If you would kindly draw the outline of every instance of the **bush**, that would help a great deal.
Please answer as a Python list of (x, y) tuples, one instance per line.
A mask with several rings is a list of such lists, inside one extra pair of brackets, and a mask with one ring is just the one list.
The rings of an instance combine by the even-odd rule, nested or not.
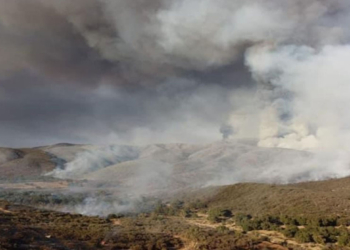
[(322, 228), (318, 228), (318, 232), (322, 238), (323, 238), (325, 242), (330, 243), (335, 243), (337, 240), (337, 236), (339, 236), (339, 232), (336, 228), (332, 227), (320, 227)]
[(285, 237), (292, 238), (294, 238), (296, 234), (299, 230), (297, 226), (291, 225), (293, 226), (288, 226), (281, 232), (283, 233)]
[(184, 202), (179, 200), (176, 200), (174, 201), (169, 205), (175, 210), (179, 210), (183, 208)]
[(252, 218), (251, 215), (241, 214), (243, 213), (239, 213), (235, 215), (235, 222), (239, 225), (244, 221), (250, 220)]
[(350, 226), (350, 218), (341, 218), (337, 219), (337, 225), (340, 226)]
[(327, 218), (322, 218), (321, 221), (323, 227), (333, 227), (337, 225), (337, 218), (335, 217), (331, 217)]
[(209, 210), (208, 215), (208, 220), (212, 222), (218, 222), (222, 221), (223, 218), (227, 218), (232, 216), (232, 212), (228, 210), (223, 210), (216, 208), (214, 209)]
[(207, 205), (203, 202), (199, 200), (197, 200), (193, 202), (188, 205), (189, 210), (190, 209), (194, 209), (198, 210), (199, 209), (203, 209), (207, 207)]
[(307, 225), (307, 221), (306, 218), (301, 216), (302, 217), (299, 217), (295, 218), (295, 219), (297, 223), (297, 225)]
[(306, 224), (304, 224), (315, 228), (318, 227), (322, 226), (322, 221), (321, 219), (316, 217), (311, 217), (313, 218), (307, 218), (306, 220)]
[(298, 221), (294, 218), (292, 218), (287, 215), (284, 215), (280, 217), (280, 222), (285, 225), (293, 225), (297, 226), (298, 225)]
[(348, 231), (345, 232), (345, 231), (341, 233), (338, 239), (338, 244), (341, 246), (349, 246), (350, 244), (350, 236)]
[(187, 218), (192, 217), (193, 214), (192, 214), (191, 210), (184, 208), (186, 209), (183, 209), (181, 213), (183, 217)]
[(222, 226), (217, 227), (217, 231), (220, 233), (228, 233), (230, 231), (228, 227), (227, 229), (227, 227), (222, 225)]
[(240, 225), (244, 231), (260, 230), (262, 229), (261, 226), (261, 221), (259, 220), (251, 220), (245, 219), (247, 220), (242, 220), (240, 223)]
[(304, 229), (297, 231), (295, 235), (295, 239), (300, 243), (306, 243), (313, 242), (312, 234), (309, 230), (305, 229)]
[(320, 235), (318, 233), (314, 233), (312, 236), (313, 241), (318, 244), (325, 244), (326, 242), (324, 238)]

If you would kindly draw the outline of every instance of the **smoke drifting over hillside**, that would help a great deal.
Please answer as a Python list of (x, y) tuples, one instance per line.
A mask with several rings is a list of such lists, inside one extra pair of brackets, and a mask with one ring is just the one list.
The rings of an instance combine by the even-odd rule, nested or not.
[[(349, 154), (340, 152), (308, 152), (277, 148), (265, 148), (256, 146), (254, 142), (245, 140), (239, 141), (224, 140), (215, 143), (200, 145), (178, 144), (166, 144), (150, 145), (142, 147), (119, 146), (97, 147), (89, 149), (81, 147), (73, 160), (67, 162), (64, 167), (58, 168), (46, 175), (62, 179), (74, 180), (82, 185), (72, 186), (64, 194), (82, 194), (86, 198), (78, 204), (62, 208), (65, 211), (106, 216), (111, 213), (121, 213), (147, 211), (152, 202), (147, 205), (147, 200), (172, 198), (180, 193), (186, 193), (206, 187), (228, 185), (245, 182), (282, 184), (309, 181), (314, 181), (349, 176), (350, 172), (349, 163)], [(63, 146), (46, 147), (47, 152), (66, 158), (65, 155), (70, 155), (73, 150)], [(72, 148), (79, 149), (79, 145)]]
[[(61, 165), (48, 175), (64, 179), (88, 180), (86, 186), (68, 192), (102, 192), (102, 197), (90, 195), (75, 211), (91, 214), (103, 214), (128, 210), (142, 201), (143, 197), (164, 192), (168, 194), (181, 189), (246, 182), (285, 183), (348, 176), (350, 172), (349, 164), (350, 138), (350, 74), (347, 68), (350, 63), (350, 1), (336, 0), (72, 0), (0, 0), (0, 146), (16, 147), (39, 146), (63, 142), (112, 145), (139, 145), (135, 146), (75, 146), (64, 148), (54, 146), (45, 148)], [(0, 163), (14, 159), (11, 150), (0, 157)], [(110, 191), (113, 199), (104, 196), (104, 191)], [(184, 144), (168, 144), (179, 141)], [(122, 202), (114, 201), (117, 196)], [(286, 149), (300, 149), (306, 152)]]
[[(346, 68), (350, 60), (348, 31), (350, 3), (339, 0), (332, 1), (320, 0), (305, 1), (299, 0), (216, 0), (139, 0), (135, 1), (117, 0), (44, 0), (0, 0), (0, 108), (2, 144), (11, 146), (44, 144), (68, 140), (78, 142), (105, 143), (119, 142), (141, 143), (182, 141), (187, 142), (205, 142), (218, 139), (220, 127), (224, 124), (233, 127), (233, 137), (240, 138), (247, 137), (258, 138), (261, 146), (303, 149), (318, 148), (348, 149), (350, 118), (346, 111), (349, 89), (348, 85), (349, 75)], [(14, 134), (22, 138), (13, 140)]]

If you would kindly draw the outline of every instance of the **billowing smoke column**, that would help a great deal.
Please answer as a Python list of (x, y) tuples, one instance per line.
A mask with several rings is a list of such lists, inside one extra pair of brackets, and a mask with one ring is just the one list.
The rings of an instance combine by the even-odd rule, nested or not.
[(344, 67), (350, 59), (349, 46), (345, 45), (330, 45), (315, 49), (310, 47), (290, 45), (276, 48), (262, 47), (251, 48), (247, 53), (247, 63), (251, 68), (255, 77), (260, 81), (267, 82), (272, 86), (268, 98), (268, 104), (262, 110), (262, 117), (266, 118), (260, 125), (260, 146), (281, 147), (305, 149), (316, 148), (350, 149), (348, 143), (350, 119), (346, 108), (350, 103), (348, 98), (350, 87), (349, 83), (350, 77)]
[[(348, 112), (350, 88), (347, 66), (350, 61), (349, 42), (350, 2), (341, 0), (247, 0), (134, 0), (78, 0), (74, 1), (38, 0), (0, 0), (0, 70), (2, 79), (24, 71), (62, 82), (85, 85), (98, 84), (115, 84), (121, 87), (138, 89), (142, 86), (152, 87), (172, 77), (185, 78), (192, 77), (199, 82), (212, 72), (223, 72), (224, 68), (230, 66), (233, 74), (221, 81), (232, 92), (232, 108), (230, 114), (217, 124), (228, 123), (234, 127), (236, 137), (257, 137), (261, 146), (305, 149), (316, 148), (338, 148), (349, 149), (350, 119)], [(243, 64), (249, 69), (255, 84), (244, 90), (243, 96), (235, 90), (235, 86), (248, 84), (237, 77), (234, 70)], [(224, 138), (232, 133), (224, 129)], [(178, 102), (183, 102), (180, 95)]]

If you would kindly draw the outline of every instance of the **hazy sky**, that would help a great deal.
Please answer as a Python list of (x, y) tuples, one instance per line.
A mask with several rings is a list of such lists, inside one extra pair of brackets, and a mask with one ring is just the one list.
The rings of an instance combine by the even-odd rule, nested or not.
[[(347, 64), (350, 60), (344, 52), (348, 43), (349, 5), (346, 1), (313, 0), (309, 1), (293, 0), (110, 0), (0, 0), (0, 146), (33, 146), (63, 142), (108, 144), (113, 143), (141, 144), (159, 142), (186, 142), (197, 143), (221, 140), (220, 129), (222, 125), (232, 125), (235, 137), (255, 137), (260, 139), (261, 145), (300, 148), (313, 147), (325, 138), (328, 144), (330, 136), (350, 127), (350, 117), (338, 108), (348, 105), (347, 95), (339, 95), (347, 91), (348, 77), (346, 69), (327, 74), (321, 79), (317, 79), (317, 70), (333, 70), (323, 65)], [(324, 117), (312, 117), (319, 109), (320, 104), (329, 99), (328, 111)], [(318, 86), (335, 89), (331, 98), (327, 98)], [(299, 108), (309, 102), (315, 103), (306, 111)], [(333, 125), (327, 122), (330, 117), (336, 121)]]

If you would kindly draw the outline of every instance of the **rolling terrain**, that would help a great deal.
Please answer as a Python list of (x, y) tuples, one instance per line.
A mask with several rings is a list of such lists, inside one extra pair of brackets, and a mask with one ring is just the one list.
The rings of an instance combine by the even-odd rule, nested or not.
[(148, 173), (150, 178), (167, 179), (167, 185), (171, 182), (182, 187), (198, 187), (231, 184), (241, 182), (255, 182), (276, 183), (299, 182), (305, 180), (316, 180), (329, 177), (328, 172), (322, 171), (318, 173), (310, 172), (310, 167), (314, 162), (313, 153), (285, 149), (269, 148), (262, 148), (255, 146), (254, 141), (223, 141), (210, 144), (199, 145), (179, 144), (159, 144), (143, 146), (127, 146), (121, 145), (103, 146), (60, 144), (30, 149), (0, 149), (0, 175), (4, 177), (18, 178), (48, 176), (61, 179), (82, 180), (105, 182), (111, 182), (120, 181), (126, 183), (132, 178), (145, 177)]
[(346, 166), (340, 171), (327, 167), (328, 161), (320, 162), (314, 153), (284, 149), (259, 148), (251, 141), (223, 141), (205, 145), (171, 144), (160, 144), (144, 146), (110, 145), (105, 146), (62, 144), (26, 149), (0, 148), (0, 197), (1, 201), (0, 218), (0, 249), (209, 249), (325, 249), (347, 249), (350, 244), (350, 192), (350, 177), (346, 177)]
[(4, 180), (24, 178), (38, 177), (46, 173), (55, 169), (57, 165), (55, 156), (51, 156), (42, 150), (33, 148), (34, 149), (16, 149), (0, 148), (0, 180)]

